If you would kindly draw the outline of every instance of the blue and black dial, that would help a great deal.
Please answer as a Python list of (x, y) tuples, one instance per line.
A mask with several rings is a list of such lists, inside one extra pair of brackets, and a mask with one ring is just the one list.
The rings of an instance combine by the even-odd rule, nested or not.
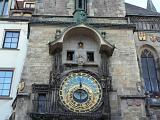
[(74, 112), (81, 113), (89, 112), (95, 109), (100, 103), (102, 96), (102, 90), (100, 85), (98, 81), (92, 76), (86, 73), (80, 72), (78, 73), (73, 73), (69, 75), (63, 80), (61, 84), (59, 93), (61, 100), (61, 101), (65, 107)]

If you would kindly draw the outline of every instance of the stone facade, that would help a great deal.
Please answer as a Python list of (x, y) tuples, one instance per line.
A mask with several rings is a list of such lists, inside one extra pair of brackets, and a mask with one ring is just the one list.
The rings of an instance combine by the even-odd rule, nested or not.
[[(136, 71), (134, 70), (139, 71), (136, 53), (135, 43), (134, 41), (133, 30), (119, 29), (112, 29), (108, 30), (104, 28), (103, 29), (107, 34), (106, 42), (107, 41), (111, 43), (111, 44), (115, 44), (116, 47), (113, 54), (109, 59), (109, 67), (112, 78), (112, 82), (114, 92), (110, 92), (111, 113), (114, 120), (117, 114), (122, 114), (122, 116), (119, 116), (118, 119), (122, 119), (127, 120), (129, 111), (132, 111), (136, 114), (132, 114), (134, 119), (135, 115), (136, 115), (138, 119), (139, 117), (143, 116), (144, 107), (143, 106), (143, 100), (135, 99), (133, 101), (135, 100), (140, 101), (138, 108), (136, 105), (131, 106), (127, 105), (127, 99), (123, 99), (121, 100), (120, 96), (130, 96), (135, 95), (135, 96), (139, 94), (137, 90), (136, 84), (140, 81), (140, 77), (139, 72), (133, 72)], [(42, 25), (34, 26), (34, 24), (31, 28), (30, 33), (30, 37), (27, 56), (25, 64), (22, 78), (25, 82), (25, 90), (22, 92), (26, 92), (30, 94), (31, 94), (30, 99), (26, 98), (23, 99), (28, 103), (28, 104), (25, 111), (22, 105), (19, 106), (17, 110), (21, 113), (25, 114), (28, 110), (32, 110), (32, 104), (30, 104), (34, 98), (32, 98), (32, 84), (48, 84), (49, 80), (50, 72), (52, 69), (53, 60), (53, 56), (49, 54), (48, 49), (48, 41), (49, 41), (54, 38), (57, 29), (62, 28), (60, 29), (65, 29), (65, 28), (52, 25), (50, 26), (45, 25), (41, 26)], [(72, 44), (76, 45), (77, 41), (73, 42), (65, 41), (63, 43), (68, 42), (69, 49), (67, 50), (72, 50), (70, 49), (71, 47), (74, 51), (76, 48), (72, 47)], [(24, 119), (27, 117), (25, 116), (17, 115), (16, 119)], [(91, 43), (87, 42), (88, 39), (84, 39), (86, 40), (87, 44), (83, 43), (86, 45)], [(97, 59), (98, 60), (99, 57), (95, 57), (95, 63)], [(68, 48), (64, 46), (64, 51)], [(120, 111), (119, 107), (122, 106), (121, 111)], [(62, 53), (62, 55), (66, 56), (67, 55)], [(138, 111), (136, 110), (134, 109), (138, 109)], [(76, 40), (78, 40), (77, 37)], [(86, 47), (89, 48), (91, 47)]]
[[(97, 0), (91, 1), (93, 0), (88, 0), (87, 10), (88, 16), (101, 17), (124, 17), (125, 15), (125, 8), (124, 1), (122, 0), (115, 0), (117, 1), (109, 0), (100, 0), (102, 1)], [(75, 0), (47, 0), (45, 1), (41, 0), (37, 0), (36, 5), (36, 7), (35, 14), (46, 15), (63, 16), (72, 16), (74, 11), (75, 11)], [(113, 6), (115, 7), (112, 7)]]

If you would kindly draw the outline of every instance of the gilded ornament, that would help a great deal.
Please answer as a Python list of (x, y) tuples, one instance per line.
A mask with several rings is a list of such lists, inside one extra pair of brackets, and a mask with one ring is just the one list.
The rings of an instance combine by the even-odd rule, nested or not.
[(147, 40), (147, 36), (145, 32), (138, 32), (138, 37), (140, 41), (146, 41)]

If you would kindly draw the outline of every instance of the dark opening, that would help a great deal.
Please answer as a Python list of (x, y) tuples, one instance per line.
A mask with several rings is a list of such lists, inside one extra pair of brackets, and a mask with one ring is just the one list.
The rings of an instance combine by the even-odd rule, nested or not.
[(73, 61), (74, 59), (74, 51), (67, 51), (67, 60)]
[(78, 5), (78, 7), (82, 9), (82, 0), (79, 0)]
[(94, 62), (94, 52), (87, 52), (87, 61), (90, 62)]

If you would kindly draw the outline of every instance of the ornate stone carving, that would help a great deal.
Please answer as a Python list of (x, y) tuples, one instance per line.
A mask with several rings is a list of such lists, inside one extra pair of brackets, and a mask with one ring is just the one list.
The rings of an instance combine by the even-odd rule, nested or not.
[(18, 92), (22, 92), (24, 90), (25, 86), (25, 82), (20, 82), (18, 86)]
[(77, 58), (77, 62), (79, 66), (80, 66), (84, 65), (85, 61), (83, 56), (81, 55), (80, 54)]

